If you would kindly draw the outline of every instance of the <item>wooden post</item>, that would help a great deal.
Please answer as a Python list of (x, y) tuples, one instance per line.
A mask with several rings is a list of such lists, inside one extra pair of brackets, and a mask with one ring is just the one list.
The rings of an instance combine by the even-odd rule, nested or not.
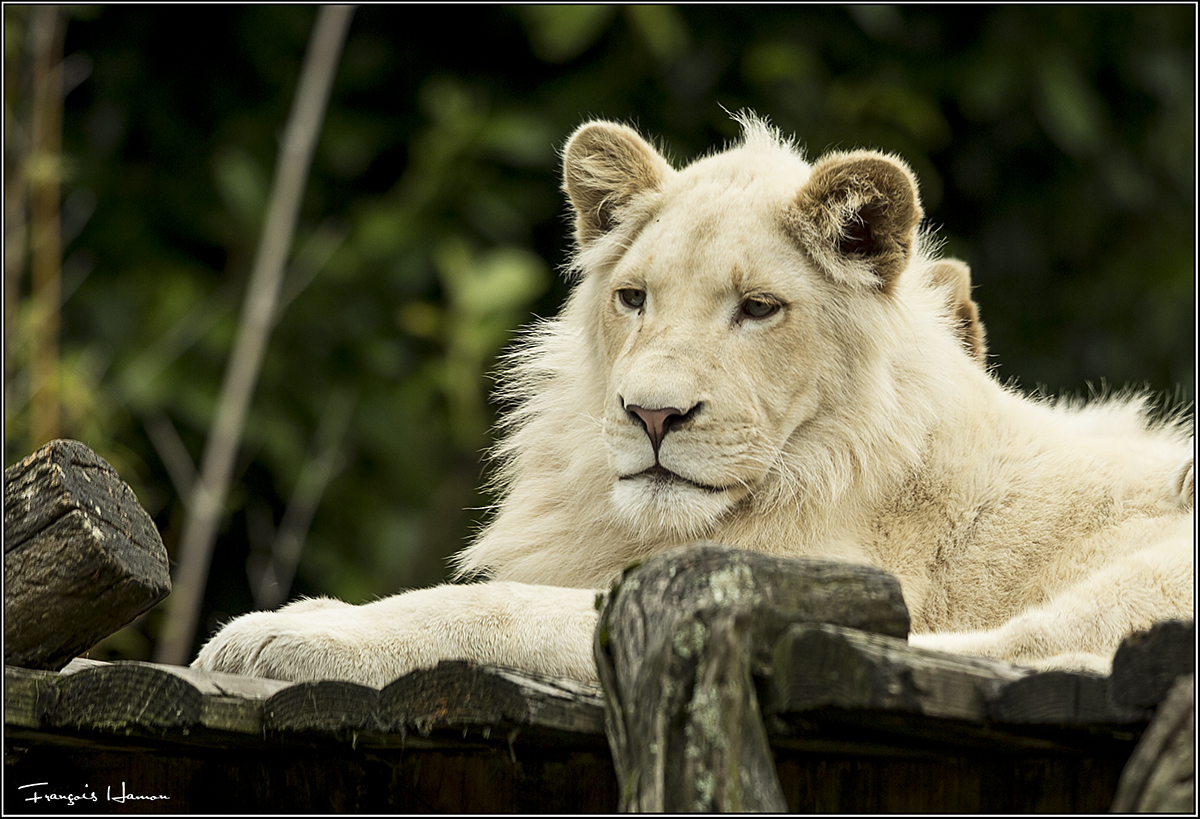
[(1195, 675), (1189, 674), (1177, 678), (1164, 701), (1159, 704), (1154, 718), (1123, 771), (1111, 809), (1115, 813), (1144, 812), (1170, 812), (1189, 813), (1195, 811), (1195, 732), (1194, 717)]
[(1196, 642), (1194, 621), (1167, 620), (1155, 624), (1148, 630), (1133, 633), (1125, 638), (1114, 656), (1111, 679), (1112, 697), (1118, 703), (1143, 708), (1151, 708), (1163, 701), (1179, 676), (1193, 673), (1196, 666)]
[(118, 630), (167, 596), (170, 590), (168, 555), (153, 522), (112, 467), (89, 448), (76, 441), (56, 439), (5, 472), (4, 498), (5, 560), (5, 664), (56, 670), (104, 637)]
[(786, 559), (706, 544), (669, 552), (629, 571), (610, 595), (601, 614), (595, 647), (599, 673), (605, 692), (606, 725), (620, 787), (620, 804), (623, 811), (787, 811), (763, 721), (754, 671), (767, 669), (775, 645), (790, 624), (811, 621), (833, 623), (906, 639), (910, 622), (897, 580), (874, 568), (814, 559)]

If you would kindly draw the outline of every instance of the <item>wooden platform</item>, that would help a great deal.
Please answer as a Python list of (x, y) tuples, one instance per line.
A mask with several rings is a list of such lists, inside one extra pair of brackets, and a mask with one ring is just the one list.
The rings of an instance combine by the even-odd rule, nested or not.
[[(291, 684), (143, 663), (102, 663), (76, 659), (60, 672), (5, 667), (5, 813), (84, 811), (239, 813), (268, 812), (613, 812), (618, 807), (618, 786), (606, 738), (601, 691), (578, 683), (453, 661), (405, 676), (381, 690), (340, 682)], [(1012, 666), (912, 649), (902, 640), (821, 624), (802, 624), (787, 634), (793, 669), (782, 679), (755, 678), (775, 762), (789, 810), (807, 812), (1093, 812), (1109, 809), (1123, 768), (1153, 711), (1114, 698), (1124, 684), (1120, 676), (1030, 672)], [(1175, 624), (1168, 638), (1186, 640), (1190, 625)], [(840, 655), (841, 661), (806, 664), (801, 658)], [(843, 678), (848, 658), (860, 672), (855, 681)]]

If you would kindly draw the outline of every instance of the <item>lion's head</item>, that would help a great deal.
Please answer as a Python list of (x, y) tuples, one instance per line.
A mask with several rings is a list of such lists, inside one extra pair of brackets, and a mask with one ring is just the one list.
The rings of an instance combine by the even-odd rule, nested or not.
[[(755, 539), (751, 523), (779, 514), (803, 517), (802, 506), (846, 501), (844, 491), (903, 471), (916, 456), (936, 410), (936, 382), (945, 375), (928, 362), (945, 358), (983, 375), (959, 342), (961, 305), (970, 305), (967, 268), (941, 269), (927, 257), (918, 228), (922, 213), (914, 176), (902, 161), (875, 151), (835, 152), (812, 164), (761, 120), (745, 115), (742, 143), (676, 170), (634, 130), (611, 122), (590, 122), (573, 133), (563, 153), (563, 186), (574, 208), (577, 249), (571, 272), (579, 280), (561, 317), (542, 326), (513, 357), (510, 391), (520, 402), (501, 450), (501, 514), (459, 561), (463, 569), (490, 568), (500, 575), (542, 582), (572, 582), (619, 569), (625, 559), (696, 538), (717, 536), (734, 545)], [(597, 541), (625, 543), (610, 559), (597, 558), (586, 545)]]

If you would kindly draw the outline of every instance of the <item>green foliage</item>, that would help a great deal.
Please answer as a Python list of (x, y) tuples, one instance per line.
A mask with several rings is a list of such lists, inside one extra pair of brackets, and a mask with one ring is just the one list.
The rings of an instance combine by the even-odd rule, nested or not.
[[(1134, 382), (1190, 402), (1194, 392), (1194, 10), (1186, 6), (809, 7), (741, 6), (363, 6), (352, 24), (308, 188), (279, 316), (253, 403), (225, 528), (218, 544), (202, 630), (251, 606), (246, 565), (267, 550), (307, 467), (317, 456), (322, 420), (348, 412), (335, 467), (309, 531), (293, 593), (326, 593), (358, 601), (445, 578), (445, 561), (482, 517), (481, 458), (496, 409), (487, 401), (488, 374), (519, 324), (556, 310), (566, 291), (555, 275), (569, 252), (570, 226), (557, 185), (557, 147), (589, 115), (634, 122), (680, 162), (738, 135), (727, 112), (750, 107), (799, 138), (813, 157), (830, 148), (874, 147), (902, 154), (921, 178), (926, 211), (950, 253), (970, 262), (999, 374), (1055, 392)], [(67, 28), (65, 53), (84, 74), (65, 99), (64, 129), (62, 367), (63, 434), (90, 443), (132, 483), (174, 549), (184, 513), (163, 430), (198, 462), (230, 350), (278, 147), (315, 10), (304, 6), (108, 7), (75, 12)], [(8, 329), (5, 459), (9, 463), (29, 453), (28, 346), (35, 318), (22, 300)], [(27, 112), (25, 11), (6, 5), (6, 122)]]

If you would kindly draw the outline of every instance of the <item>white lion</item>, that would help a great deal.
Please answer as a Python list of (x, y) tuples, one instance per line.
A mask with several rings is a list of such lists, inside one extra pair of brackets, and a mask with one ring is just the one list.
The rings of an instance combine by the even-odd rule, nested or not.
[(933, 259), (912, 172), (897, 158), (870, 151), (829, 154), (812, 165), (765, 123), (746, 115), (742, 143), (676, 170), (631, 128), (593, 121), (575, 131), (564, 151), (564, 187), (576, 211), (575, 287), (561, 315), (538, 326), (508, 359), (507, 395), (518, 401), (498, 450), (499, 511), (475, 543), (456, 558), (460, 573), (484, 573), (491, 581), (408, 592), (358, 607), (320, 598), (240, 617), (216, 634), (196, 659), (196, 667), (297, 680), (337, 678), (379, 686), (412, 669), (456, 657), (593, 680), (594, 598), (632, 562), (701, 539), (777, 555), (816, 556), (874, 565), (899, 577), (912, 620), (912, 644), (1031, 665), (1107, 670), (1121, 637), (1161, 619), (1193, 617), (1193, 484), (1189, 419), (1153, 423), (1139, 397), (1109, 398), (1086, 405), (1026, 397), (998, 383), (983, 365), (983, 339), (964, 267)]

